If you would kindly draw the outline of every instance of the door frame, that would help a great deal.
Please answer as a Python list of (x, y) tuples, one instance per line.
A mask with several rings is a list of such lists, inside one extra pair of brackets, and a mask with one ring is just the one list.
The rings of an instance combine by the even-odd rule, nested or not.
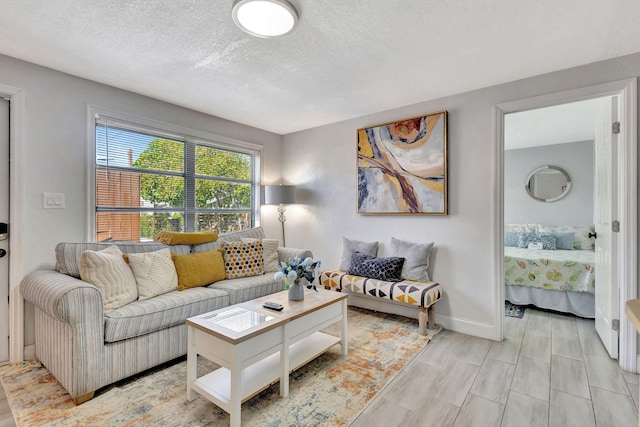
[(495, 187), (494, 208), (494, 268), (498, 282), (495, 289), (496, 313), (495, 323), (498, 327), (497, 339), (502, 340), (504, 332), (504, 250), (503, 242), (504, 232), (504, 114), (523, 111), (605, 96), (619, 96), (621, 131), (619, 135), (618, 176), (618, 194), (623, 195), (618, 201), (618, 211), (621, 231), (618, 236), (618, 260), (617, 264), (619, 292), (620, 316), (620, 340), (619, 363), (624, 370), (636, 373), (638, 364), (637, 343), (637, 332), (627, 317), (624, 308), (625, 301), (636, 298), (638, 294), (637, 271), (638, 262), (637, 231), (638, 220), (637, 203), (637, 165), (637, 79), (633, 78), (502, 103), (494, 105), (494, 135), (496, 143), (496, 155), (497, 163), (494, 178)]
[(9, 363), (15, 363), (22, 362), (24, 355), (24, 300), (19, 288), (20, 283), (24, 275), (23, 258), (23, 202), (25, 198), (24, 181), (19, 171), (24, 171), (26, 163), (24, 158), (25, 134), (26, 127), (25, 116), (25, 108), (26, 96), (24, 90), (18, 87), (0, 84), (0, 95), (10, 100), (10, 124), (9, 147), (10, 153), (9, 222), (10, 226), (9, 251)]

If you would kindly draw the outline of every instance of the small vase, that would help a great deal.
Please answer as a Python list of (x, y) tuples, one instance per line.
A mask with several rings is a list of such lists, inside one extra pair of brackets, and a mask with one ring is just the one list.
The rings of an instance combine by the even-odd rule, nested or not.
[(300, 281), (295, 281), (294, 283), (289, 286), (288, 295), (288, 299), (293, 301), (297, 301), (305, 299), (304, 298), (304, 287), (298, 282)]

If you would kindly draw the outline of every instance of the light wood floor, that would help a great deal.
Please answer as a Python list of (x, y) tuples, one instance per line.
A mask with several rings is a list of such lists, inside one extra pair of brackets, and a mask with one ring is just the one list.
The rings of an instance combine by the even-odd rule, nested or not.
[(557, 314), (553, 314), (527, 308), (523, 319), (505, 317), (505, 341), (496, 342), (443, 330), (374, 400), (353, 423), (351, 427), (398, 426), (524, 426), (638, 427), (638, 375), (623, 372), (615, 361), (610, 358), (596, 334), (593, 321)]
[[(638, 375), (623, 372), (614, 360), (610, 359), (595, 332), (593, 321), (534, 310), (527, 308), (523, 319), (505, 318), (505, 341), (496, 342), (443, 330), (374, 400), (353, 423), (351, 427), (438, 426), (514, 426), (587, 427), (591, 426), (634, 427), (638, 425)], [(15, 426), (3, 389), (0, 386), (0, 427)]]

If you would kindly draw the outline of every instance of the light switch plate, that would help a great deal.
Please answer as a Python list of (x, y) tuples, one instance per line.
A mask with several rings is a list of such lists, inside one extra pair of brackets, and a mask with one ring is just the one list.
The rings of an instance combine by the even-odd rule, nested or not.
[(43, 195), (43, 209), (65, 209), (65, 193), (49, 193), (45, 192)]

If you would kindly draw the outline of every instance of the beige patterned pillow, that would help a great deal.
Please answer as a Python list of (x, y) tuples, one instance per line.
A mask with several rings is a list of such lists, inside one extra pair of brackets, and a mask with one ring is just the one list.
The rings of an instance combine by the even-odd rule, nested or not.
[(264, 274), (263, 252), (262, 245), (257, 241), (249, 242), (223, 242), (222, 247), (226, 277), (228, 279), (232, 279), (251, 276), (255, 276)]
[(244, 242), (260, 242), (262, 246), (263, 252), (264, 273), (277, 271), (277, 265), (279, 261), (278, 251), (279, 243), (278, 239), (260, 239), (242, 238), (241, 241)]
[(138, 293), (138, 299), (143, 300), (178, 289), (178, 278), (175, 266), (169, 249), (166, 248), (161, 250), (152, 252), (129, 254), (126, 256), (136, 281)]
[(105, 314), (136, 300), (138, 296), (137, 291), (136, 281), (131, 269), (124, 259), (120, 250), (117, 246), (114, 245), (100, 251), (85, 250), (82, 254), (80, 260), (80, 273), (81, 279), (96, 286), (101, 292), (103, 296)]

